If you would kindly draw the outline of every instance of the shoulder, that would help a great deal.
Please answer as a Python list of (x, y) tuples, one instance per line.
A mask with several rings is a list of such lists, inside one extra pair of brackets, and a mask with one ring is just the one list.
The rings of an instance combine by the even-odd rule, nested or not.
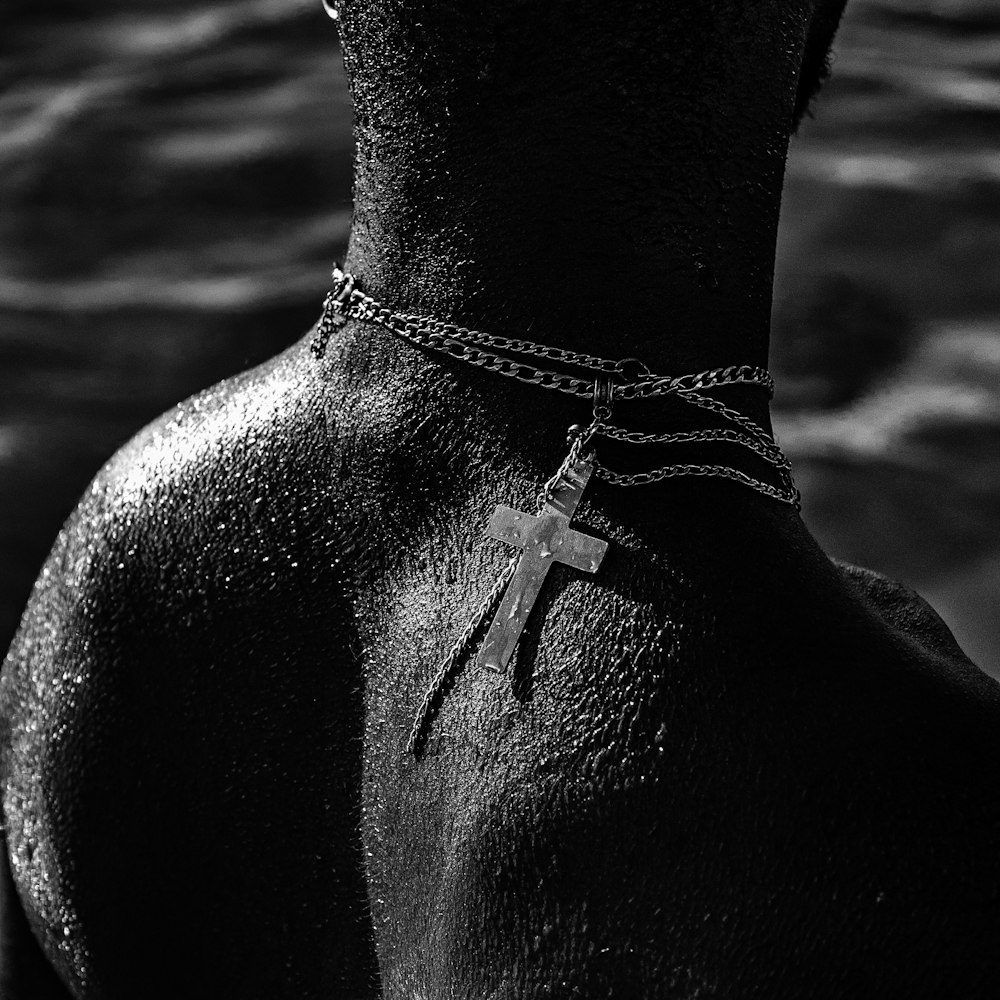
[[(0, 708), (9, 721), (12, 704), (24, 705), (23, 692), (55, 685), (63, 672), (75, 676), (80, 662), (114, 664), (138, 655), (147, 661), (157, 646), (177, 642), (184, 634), (212, 637), (255, 622), (280, 588), (286, 604), (329, 582), (339, 514), (334, 417), (322, 379), (306, 345), (299, 344), (264, 365), (216, 385), (179, 404), (139, 432), (98, 473), (59, 534), (34, 589), (3, 671)], [(315, 552), (321, 548), (326, 561), (321, 566)]]
[[(154, 533), (167, 527), (165, 519), (180, 518), (189, 527), (229, 505), (242, 507), (278, 479), (287, 489), (295, 487), (297, 477), (319, 465), (329, 441), (328, 426), (332, 419), (308, 351), (299, 344), (261, 366), (220, 383), (178, 404), (136, 435), (100, 470), (67, 527), (71, 532), (83, 526), (100, 529), (102, 523), (130, 525)], [(108, 520), (92, 522), (96, 514)]]
[[(256, 944), (257, 969), (280, 969), (291, 939), (271, 934), (267, 914), (280, 911), (291, 885), (306, 899), (340, 900), (353, 921), (355, 856), (345, 849), (343, 862), (316, 852), (315, 843), (343, 846), (354, 819), (349, 805), (360, 725), (359, 675), (345, 568), (341, 558), (343, 489), (338, 481), (336, 387), (301, 344), (274, 361), (186, 401), (142, 431), (101, 470), (61, 533), (36, 587), (0, 679), (0, 753), (7, 838), (14, 877), (47, 954), (70, 981), (100, 968), (129, 994), (154, 965), (157, 940), (189, 940), (192, 955), (211, 937), (218, 981), (250, 981), (244, 944), (263, 926), (270, 933)], [(250, 871), (264, 854), (273, 858), (267, 879), (257, 880), (238, 913), (228, 890), (213, 896), (221, 871)], [(86, 945), (75, 932), (77, 907), (88, 914)], [(199, 900), (215, 914), (190, 922), (191, 900)], [(303, 932), (301, 947), (315, 952), (321, 943)], [(132, 938), (131, 912), (147, 914)], [(343, 808), (330, 808), (330, 789), (341, 793)], [(315, 921), (316, 934), (328, 932), (328, 923)]]
[(290, 550), (301, 547), (297, 539), (306, 526), (331, 525), (337, 500), (336, 419), (328, 388), (304, 341), (259, 367), (222, 382), (177, 405), (135, 435), (97, 474), (62, 530), (35, 589), (31, 604), (70, 604), (102, 594), (167, 601), (160, 608), (175, 606), (194, 585), (202, 595), (214, 586), (240, 581), (242, 574), (295, 561)]
[(127, 662), (151, 662), (168, 647), (176, 657), (210, 655), (204, 645), (265, 638), (268, 610), (309, 601), (312, 590), (335, 587), (338, 498), (331, 412), (307, 347), (298, 345), (263, 366), (223, 382), (179, 404), (137, 434), (98, 473), (60, 533), (37, 582), (4, 667), (0, 708), (8, 726), (31, 707), (29, 693), (59, 687), (62, 678), (117, 671)]
[(910, 587), (874, 571), (834, 559), (834, 564), (859, 593), (867, 605), (894, 631), (910, 639), (932, 654), (971, 665), (947, 625), (928, 602)]

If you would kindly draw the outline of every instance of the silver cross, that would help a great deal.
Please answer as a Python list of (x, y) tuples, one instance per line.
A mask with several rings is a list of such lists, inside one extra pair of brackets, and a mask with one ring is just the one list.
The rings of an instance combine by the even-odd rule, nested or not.
[(594, 574), (600, 566), (608, 546), (607, 542), (583, 534), (568, 527), (593, 470), (592, 462), (581, 460), (568, 470), (539, 515), (533, 516), (505, 506), (497, 506), (486, 532), (495, 539), (520, 547), (524, 552), (508, 586), (477, 658), (477, 665), (498, 672), (505, 670), (551, 566), (557, 562)]

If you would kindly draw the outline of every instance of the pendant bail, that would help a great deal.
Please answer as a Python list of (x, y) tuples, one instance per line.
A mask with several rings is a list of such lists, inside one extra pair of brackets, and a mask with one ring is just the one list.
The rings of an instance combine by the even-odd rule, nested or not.
[(595, 379), (593, 395), (593, 415), (596, 421), (604, 421), (610, 418), (612, 413), (614, 385), (610, 376), (605, 374), (600, 374)]

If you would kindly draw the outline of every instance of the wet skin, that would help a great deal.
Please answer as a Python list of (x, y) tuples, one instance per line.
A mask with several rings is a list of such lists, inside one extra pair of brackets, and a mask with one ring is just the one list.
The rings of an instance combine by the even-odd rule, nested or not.
[[(2, 673), (3, 768), (6, 841), (19, 901), (6, 893), (6, 919), (23, 946), (9, 951), (10, 996), (281, 998), (765, 997), (994, 997), (1000, 989), (996, 760), (1000, 733), (1000, 689), (965, 659), (936, 615), (908, 590), (828, 561), (792, 510), (729, 482), (675, 481), (625, 492), (594, 482), (573, 525), (610, 543), (596, 577), (554, 567), (506, 678), (466, 667), (441, 707), (419, 760), (404, 751), (413, 716), (437, 665), (509, 554), (482, 534), (496, 503), (524, 509), (564, 455), (564, 428), (589, 416), (578, 403), (405, 347), (377, 328), (349, 323), (317, 360), (305, 341), (271, 363), (185, 403), (139, 436), (102, 471), (57, 542)], [(765, 4), (732, 14), (733, 59), (681, 62), (673, 12), (648, 48), (674, 45), (675, 61), (625, 79), (626, 141), (594, 142), (604, 91), (575, 74), (573, 56), (590, 31), (529, 32), (530, 45), (551, 48), (550, 80), (518, 85), (517, 63), (495, 70), (507, 93), (487, 110), (495, 146), (456, 141), (484, 115), (481, 79), (471, 58), (433, 63), (464, 72), (428, 92), (424, 54), (449, 34), (428, 15), (414, 76), (374, 73), (394, 36), (381, 3), (345, 5), (345, 44), (359, 116), (357, 208), (349, 264), (367, 287), (398, 305), (613, 356), (640, 354), (654, 369), (678, 371), (763, 361), (780, 178), (800, 63), (816, 4)], [(494, 10), (496, 33), (457, 32), (467, 55), (504, 50), (507, 22)], [(561, 131), (549, 146), (523, 129), (553, 92), (561, 99), (542, 118)], [(612, 169), (621, 180), (604, 205), (587, 202), (593, 181)], [(610, 72), (625, 73), (630, 50), (602, 44)], [(451, 101), (446, 124), (425, 127), (465, 85), (476, 99)], [(658, 405), (642, 419), (674, 427), (679, 415)], [(588, 237), (607, 249), (600, 268), (588, 267)], [(764, 403), (747, 393), (737, 403), (766, 420)], [(665, 298), (676, 323), (663, 335)], [(765, 73), (759, 46), (775, 46)]]
[[(565, 419), (573, 403), (538, 403), (528, 388), (502, 386), (485, 399), (477, 375), (397, 348), (382, 335), (350, 326), (341, 331), (322, 364), (302, 344), (271, 364), (187, 403), (145, 432), (103, 471), (58, 542), (3, 673), (5, 813), (15, 883), (44, 950), (75, 996), (375, 997), (374, 947), (377, 943), (385, 996), (760, 996), (987, 996), (996, 985), (997, 797), (991, 788), (1000, 708), (996, 686), (963, 658), (938, 618), (912, 594), (828, 562), (791, 511), (730, 484), (678, 484), (622, 493), (597, 483), (575, 522), (612, 543), (599, 577), (556, 567), (507, 678), (466, 669), (442, 707), (421, 760), (403, 752), (412, 716), (437, 662), (506, 558), (501, 546), (480, 537), (494, 503), (523, 504), (562, 448), (536, 428)], [(361, 339), (371, 348), (363, 381), (342, 367)], [(531, 420), (502, 419), (535, 401)]]

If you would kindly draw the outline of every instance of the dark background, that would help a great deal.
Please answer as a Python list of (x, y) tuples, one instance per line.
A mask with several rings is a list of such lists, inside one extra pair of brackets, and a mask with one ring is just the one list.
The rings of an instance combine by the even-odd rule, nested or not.
[[(330, 261), (342, 255), (349, 225), (350, 113), (333, 26), (316, 0), (0, 0), (0, 651), (5, 648), (52, 537), (98, 466), (136, 429), (182, 397), (265, 358), (303, 334), (318, 314)], [(1000, 675), (1000, 0), (854, 0), (837, 45), (834, 77), (793, 147), (785, 200), (776, 293), (773, 368), (780, 381), (776, 426), (805, 496), (804, 517), (830, 552), (902, 578), (932, 600), (977, 663)]]

